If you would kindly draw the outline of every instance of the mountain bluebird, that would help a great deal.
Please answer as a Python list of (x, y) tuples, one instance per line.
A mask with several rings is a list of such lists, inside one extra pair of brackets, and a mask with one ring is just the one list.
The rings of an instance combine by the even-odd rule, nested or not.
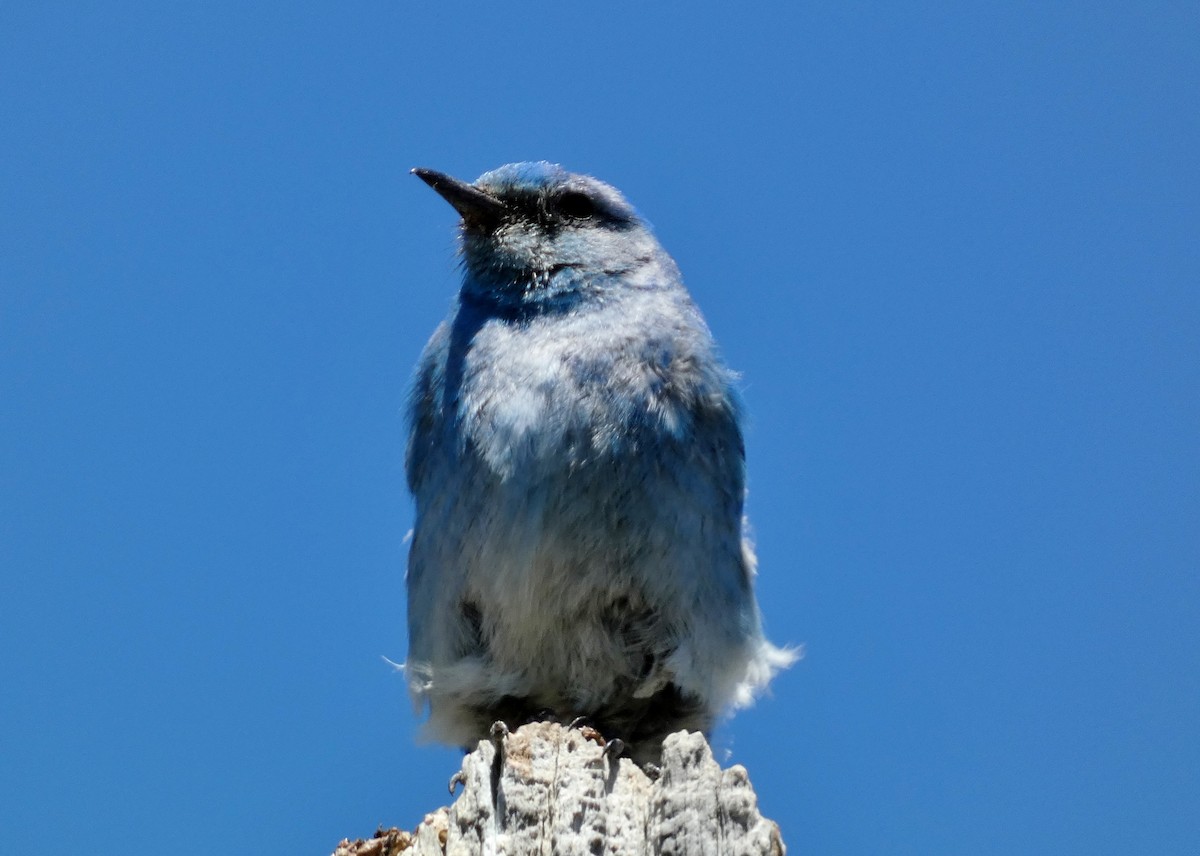
[(451, 311), (423, 351), (411, 397), (406, 477), (417, 504), (407, 575), (410, 646), (405, 674), (415, 703), (430, 706), (425, 736), (464, 746), (486, 735), (497, 719), (515, 727), (530, 718), (588, 718), (603, 732), (650, 758), (666, 733), (683, 728), (708, 731), (722, 711), (746, 705), (795, 654), (766, 642), (752, 588), (755, 557), (743, 533), (744, 453), (733, 374), (720, 361), (710, 332), (682, 284), (679, 272), (646, 223), (616, 189), (600, 181), (542, 162), (504, 165), (469, 184), (433, 170), (413, 170), (461, 215), (462, 288)]

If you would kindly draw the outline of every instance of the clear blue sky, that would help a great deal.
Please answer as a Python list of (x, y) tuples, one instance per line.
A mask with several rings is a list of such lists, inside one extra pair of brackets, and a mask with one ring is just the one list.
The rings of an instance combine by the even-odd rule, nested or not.
[(446, 799), (456, 751), (418, 747), (401, 681), (380, 658), (404, 659), (403, 538), (412, 521), (402, 475), (403, 398), (413, 362), (456, 290), (453, 211), (406, 171), (419, 164), (469, 178), (510, 160), (549, 159), (612, 181), (652, 220), (745, 383), (752, 516), (761, 560), (759, 591), (771, 637), (807, 646), (807, 659), (776, 681), (774, 694), (715, 735), (720, 753), (745, 766), (795, 854), (1189, 854), (1200, 852), (1200, 13), (1195, 3), (693, 4), (393, 3), (4, 3), (0, 13), (0, 852), (79, 847), (104, 855), (169, 840), (172, 853), (328, 853), (340, 837), (369, 834), (379, 823), (409, 827)]

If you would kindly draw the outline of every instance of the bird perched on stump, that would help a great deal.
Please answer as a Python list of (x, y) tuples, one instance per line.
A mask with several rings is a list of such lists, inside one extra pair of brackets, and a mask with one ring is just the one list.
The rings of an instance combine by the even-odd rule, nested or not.
[(709, 330), (682, 283), (678, 269), (634, 208), (610, 185), (546, 162), (507, 164), (468, 183), (429, 169), (412, 170), (461, 215), (462, 286), (448, 317), (433, 334), (420, 359), (410, 403), (407, 478), (417, 506), (407, 573), (409, 643), (406, 678), (415, 703), (430, 707), (426, 736), (464, 746), (486, 736), (496, 720), (515, 727), (532, 718), (587, 719), (606, 736), (621, 738), (640, 757), (651, 758), (665, 735), (679, 729), (708, 731), (722, 711), (746, 705), (795, 654), (765, 641), (753, 592), (756, 558), (743, 532), (744, 450), (734, 376), (721, 362)]

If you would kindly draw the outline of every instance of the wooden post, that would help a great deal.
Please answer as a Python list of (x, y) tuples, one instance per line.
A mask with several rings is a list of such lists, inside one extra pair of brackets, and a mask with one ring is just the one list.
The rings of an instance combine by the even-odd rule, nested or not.
[(528, 724), (511, 733), (503, 730), (468, 754), (454, 780), (464, 787), (454, 804), (427, 815), (414, 832), (381, 829), (373, 839), (341, 842), (333, 856), (524, 856), (530, 854), (573, 856), (656, 854), (683, 856), (783, 856), (785, 850), (777, 825), (759, 815), (756, 795), (742, 766), (721, 770), (701, 733), (678, 732), (665, 739), (661, 764), (645, 772), (627, 758), (614, 759), (596, 732), (547, 722)]

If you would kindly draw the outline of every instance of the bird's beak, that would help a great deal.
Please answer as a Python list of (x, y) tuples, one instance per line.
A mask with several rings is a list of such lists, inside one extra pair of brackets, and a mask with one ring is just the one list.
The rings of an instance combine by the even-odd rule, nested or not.
[(435, 170), (423, 168), (414, 168), (410, 172), (425, 182), (455, 208), (467, 224), (486, 225), (493, 224), (499, 220), (504, 211), (504, 205), (494, 197), (472, 185)]

